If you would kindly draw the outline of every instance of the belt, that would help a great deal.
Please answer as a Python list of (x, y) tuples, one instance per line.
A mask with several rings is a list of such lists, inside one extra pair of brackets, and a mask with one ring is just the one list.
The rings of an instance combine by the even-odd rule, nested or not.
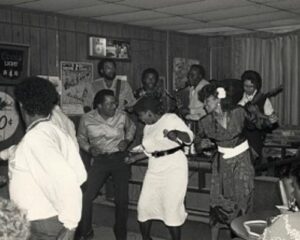
[(178, 151), (183, 149), (183, 146), (180, 146), (172, 149), (161, 151), (157, 151), (150, 154), (154, 157), (160, 157), (172, 154)]
[(223, 153), (223, 158), (226, 159), (234, 157), (244, 152), (249, 149), (249, 145), (247, 140), (246, 140), (237, 146), (233, 148), (229, 148), (223, 147), (218, 146), (218, 152)]

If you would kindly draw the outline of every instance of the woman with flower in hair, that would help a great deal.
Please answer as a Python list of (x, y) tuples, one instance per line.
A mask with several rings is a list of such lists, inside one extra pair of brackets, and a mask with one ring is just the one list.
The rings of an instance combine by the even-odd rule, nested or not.
[(226, 91), (223, 87), (218, 87), (213, 84), (209, 84), (199, 91), (199, 100), (203, 102), (207, 115), (199, 120), (199, 132), (197, 137), (196, 146), (198, 151), (205, 148), (207, 141), (203, 141), (206, 137), (216, 144), (218, 150), (212, 164), (212, 173), (210, 197), (210, 219), (212, 239), (218, 239), (219, 229), (221, 225), (229, 225), (232, 220), (240, 215), (246, 214), (251, 208), (252, 198), (254, 185), (253, 181), (254, 177), (254, 170), (251, 161), (251, 156), (249, 150), (249, 146), (247, 141), (243, 134), (246, 122), (251, 120), (250, 115), (241, 107), (237, 107), (236, 95), (235, 91), (230, 90)]

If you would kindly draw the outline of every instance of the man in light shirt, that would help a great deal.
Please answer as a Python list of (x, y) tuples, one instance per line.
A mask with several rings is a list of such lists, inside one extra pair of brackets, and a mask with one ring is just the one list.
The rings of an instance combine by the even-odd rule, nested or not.
[(189, 94), (189, 104), (188, 106), (189, 112), (185, 117), (186, 119), (194, 121), (197, 121), (205, 115), (206, 115), (206, 112), (204, 108), (204, 104), (200, 101), (198, 97), (198, 92), (206, 85), (210, 83), (208, 81), (204, 79), (205, 77), (205, 71), (204, 69), (201, 65), (195, 64), (190, 67), (190, 69), (188, 73), (188, 80), (190, 85)]
[(115, 96), (117, 106), (119, 110), (124, 110), (133, 106), (136, 101), (131, 87), (128, 81), (123, 80), (119, 79), (116, 75), (116, 64), (114, 60), (110, 59), (102, 59), (98, 64), (98, 71), (101, 78), (97, 79), (86, 87), (86, 92), (84, 100), (84, 104), (85, 112), (89, 109), (93, 109), (94, 107), (92, 103), (97, 92), (103, 89), (109, 89), (113, 91)]
[(264, 123), (266, 124), (260, 129), (254, 128), (249, 130), (245, 130), (245, 135), (250, 145), (255, 152), (255, 155), (258, 157), (254, 163), (256, 165), (260, 163), (260, 158), (262, 153), (262, 149), (265, 135), (267, 130), (272, 130), (276, 126), (278, 119), (273, 108), (271, 103), (269, 99), (265, 97), (261, 97), (260, 89), (261, 91), (262, 81), (261, 77), (258, 72), (251, 70), (247, 70), (242, 74), (241, 79), (243, 81), (244, 93), (242, 98), (238, 104), (242, 106), (246, 106), (253, 103), (257, 109), (257, 112), (264, 116), (265, 120)]
[(90, 239), (93, 235), (92, 222), (92, 210), (93, 202), (102, 186), (103, 186), (109, 175), (111, 175), (115, 186), (114, 190), (116, 210), (115, 219), (114, 232), (117, 240), (126, 240), (127, 230), (128, 204), (128, 184), (130, 172), (129, 166), (124, 162), (129, 144), (134, 138), (136, 127), (124, 111), (118, 110), (116, 101), (113, 90), (105, 89), (99, 91), (94, 98), (94, 103), (95, 109), (82, 116), (79, 126), (77, 136), (78, 142), (81, 149), (92, 154), (93, 163), (88, 173), (88, 178), (83, 199), (83, 209), (79, 232), (82, 240)]
[(10, 181), (9, 188), (11, 199), (23, 209), (27, 212), (27, 216), (31, 223), (31, 239), (49, 239), (72, 240), (77, 226), (81, 216), (82, 200), (81, 184), (86, 180), (86, 172), (75, 143), (69, 135), (54, 124), (51, 120), (51, 113), (55, 105), (57, 93), (53, 84), (46, 80), (38, 77), (29, 77), (15, 87), (15, 93), (16, 101), (19, 103), (23, 119), (26, 125), (26, 133), (16, 147), (14, 152), (9, 159), (9, 177)]

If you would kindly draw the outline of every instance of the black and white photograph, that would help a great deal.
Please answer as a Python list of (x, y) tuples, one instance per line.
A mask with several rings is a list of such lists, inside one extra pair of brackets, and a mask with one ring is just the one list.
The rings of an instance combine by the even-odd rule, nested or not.
[(110, 58), (118, 60), (130, 60), (130, 43), (129, 41), (119, 40), (101, 37), (91, 36), (89, 38), (89, 57), (96, 58)]
[(300, 240), (300, 0), (58, 0), (0, 0), (0, 240)]

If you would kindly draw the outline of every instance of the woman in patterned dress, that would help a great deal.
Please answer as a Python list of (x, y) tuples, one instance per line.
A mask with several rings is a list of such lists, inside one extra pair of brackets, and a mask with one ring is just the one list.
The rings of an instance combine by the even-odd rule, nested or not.
[(212, 165), (212, 173), (210, 199), (210, 212), (211, 236), (213, 240), (218, 239), (219, 229), (221, 225), (229, 225), (232, 220), (237, 216), (245, 214), (251, 209), (254, 184), (254, 169), (251, 162), (251, 156), (248, 143), (243, 134), (246, 121), (253, 121), (250, 116), (242, 107), (238, 107), (234, 102), (232, 97), (227, 94), (224, 88), (211, 84), (204, 87), (199, 93), (199, 97), (200, 101), (204, 102), (205, 108), (208, 114), (199, 121), (199, 132), (197, 137), (198, 141), (198, 150), (205, 147), (207, 141), (203, 141), (206, 137), (217, 145), (218, 151), (214, 158)]

